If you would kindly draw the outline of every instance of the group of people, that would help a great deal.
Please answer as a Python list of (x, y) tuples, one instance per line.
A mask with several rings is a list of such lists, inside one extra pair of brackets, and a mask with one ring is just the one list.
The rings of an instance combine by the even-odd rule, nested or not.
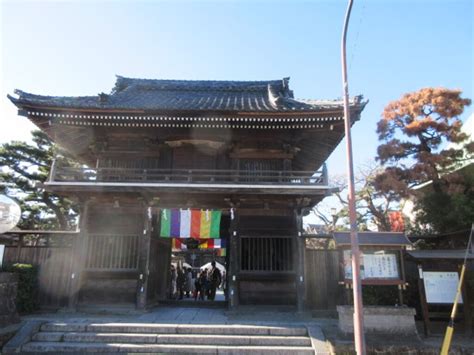
[(216, 262), (212, 261), (210, 270), (204, 269), (197, 273), (193, 272), (192, 268), (184, 268), (171, 266), (171, 298), (182, 300), (185, 296), (188, 298), (192, 297), (196, 300), (215, 300), (216, 292), (219, 287), (225, 288), (225, 270), (222, 275), (221, 272), (216, 266)]

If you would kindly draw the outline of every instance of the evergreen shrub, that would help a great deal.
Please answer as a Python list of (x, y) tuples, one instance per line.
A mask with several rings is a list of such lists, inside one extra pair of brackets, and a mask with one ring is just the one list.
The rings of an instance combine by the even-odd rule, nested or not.
[(38, 271), (38, 267), (30, 264), (25, 264), (18, 263), (7, 266), (5, 271), (10, 272), (17, 273), (18, 275), (17, 307), (18, 312), (24, 314), (33, 312), (39, 309), (39, 298)]

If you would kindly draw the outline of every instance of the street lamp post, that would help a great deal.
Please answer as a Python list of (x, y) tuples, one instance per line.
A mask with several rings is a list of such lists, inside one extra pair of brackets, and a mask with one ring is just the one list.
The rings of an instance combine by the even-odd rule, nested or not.
[(349, 0), (344, 23), (343, 34), (341, 44), (342, 74), (343, 81), (344, 103), (345, 131), (346, 139), (347, 166), (348, 178), (348, 188), (349, 192), (348, 201), (350, 225), (351, 248), (352, 258), (352, 272), (354, 307), (354, 333), (355, 349), (358, 355), (366, 354), (363, 318), (363, 313), (362, 292), (360, 274), (360, 255), (357, 232), (356, 208), (355, 199), (355, 190), (351, 135), (351, 126), (349, 104), (349, 98), (347, 72), (346, 53), (346, 41), (348, 24), (353, 3), (353, 0)]

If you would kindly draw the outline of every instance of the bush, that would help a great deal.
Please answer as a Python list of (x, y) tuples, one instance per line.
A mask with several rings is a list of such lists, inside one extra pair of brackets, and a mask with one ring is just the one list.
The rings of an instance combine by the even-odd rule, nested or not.
[(39, 309), (39, 300), (38, 271), (38, 267), (30, 264), (21, 264), (17, 263), (6, 267), (6, 271), (16, 273), (18, 274), (17, 309), (19, 313), (30, 313)]
[(394, 306), (399, 303), (398, 292), (397, 286), (381, 286), (364, 285), (362, 287), (363, 299), (364, 305)]

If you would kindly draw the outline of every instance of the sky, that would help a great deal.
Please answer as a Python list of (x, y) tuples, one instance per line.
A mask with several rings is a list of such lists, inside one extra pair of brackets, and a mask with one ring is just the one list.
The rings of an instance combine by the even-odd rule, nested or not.
[[(14, 106), (5, 96), (17, 89), (33, 93), (49, 95), (93, 95), (112, 90), (116, 75), (141, 78), (216, 80), (271, 80), (291, 76), (290, 86), (297, 98), (336, 99), (342, 96), (340, 53), (340, 39), (347, 1), (300, 1), (296, 0), (280, 1), (138, 1), (46, 1), (0, 0), (1, 22), (1, 44), (0, 143), (12, 140), (27, 140), (33, 126), (23, 117), (19, 117)], [(432, 86), (462, 89), (464, 97), (473, 98), (473, 2), (469, 0), (354, 0), (348, 39), (349, 92), (351, 96), (362, 94), (369, 102), (359, 122), (352, 129), (355, 168), (375, 159), (377, 145), (376, 124), (385, 105), (405, 93)], [(330, 174), (345, 173), (345, 148), (342, 142), (327, 162)], [(471, 105), (461, 117), (464, 121), (474, 111)]]

